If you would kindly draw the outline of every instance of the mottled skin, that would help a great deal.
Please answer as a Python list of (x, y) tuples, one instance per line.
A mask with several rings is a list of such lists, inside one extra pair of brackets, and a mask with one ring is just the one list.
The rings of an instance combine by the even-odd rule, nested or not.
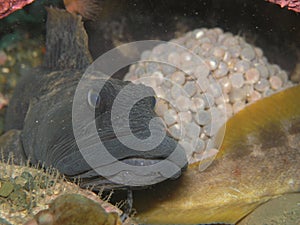
[[(47, 52), (43, 67), (37, 69), (23, 79), (17, 87), (7, 112), (6, 129), (22, 129), (21, 140), (26, 158), (30, 158), (32, 164), (44, 163), (46, 167), (53, 166), (69, 178), (76, 178), (80, 176), (82, 186), (100, 186), (105, 185), (113, 187), (119, 186), (100, 176), (86, 162), (79, 151), (75, 141), (72, 125), (72, 108), (74, 93), (86, 67), (92, 62), (87, 46), (87, 37), (82, 24), (81, 18), (63, 11), (49, 8), (48, 12), (47, 31)], [(95, 112), (98, 135), (115, 158), (122, 161), (138, 163), (154, 163), (167, 158), (173, 151), (177, 145), (176, 141), (167, 134), (162, 143), (150, 152), (134, 151), (118, 142), (110, 123), (110, 113), (112, 104), (119, 91), (127, 85), (131, 85), (132, 92), (126, 94), (128, 100), (137, 94), (137, 91), (142, 89), (154, 95), (153, 89), (142, 85), (137, 85), (110, 78), (105, 84), (106, 75), (93, 78), (105, 83), (98, 97), (101, 103), (94, 108), (89, 103), (89, 96), (88, 92), (81, 107), (85, 107)], [(131, 130), (138, 138), (146, 138), (150, 135), (148, 127), (149, 121), (156, 116), (154, 109), (155, 101), (154, 97), (147, 97), (137, 103), (130, 119)], [(83, 131), (92, 121), (82, 124)], [(86, 140), (86, 147), (90, 145), (92, 138)], [(156, 180), (161, 174), (150, 175)], [(179, 157), (185, 159), (184, 150)], [(173, 166), (178, 167), (176, 161), (172, 161)], [(162, 123), (159, 129), (165, 129)], [(97, 154), (92, 157), (102, 157)]]
[(150, 190), (136, 191), (134, 195), (134, 207), (137, 211), (136, 218), (139, 223), (152, 224), (194, 224), (227, 223), (234, 224), (261, 204), (284, 193), (295, 192), (300, 192), (300, 100), (300, 85), (298, 85), (252, 104), (231, 118), (226, 124), (225, 136), (219, 152), (211, 165), (204, 172), (199, 172), (198, 168), (203, 162), (189, 165), (186, 172), (176, 181), (170, 181), (166, 184), (159, 185)]

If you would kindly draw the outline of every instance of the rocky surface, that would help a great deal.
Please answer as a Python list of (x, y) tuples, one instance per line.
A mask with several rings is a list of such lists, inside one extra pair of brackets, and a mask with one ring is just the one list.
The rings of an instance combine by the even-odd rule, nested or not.
[[(0, 218), (1, 224), (19, 225), (30, 220), (40, 211), (48, 209), (51, 205), (54, 199), (65, 194), (79, 194), (92, 200), (108, 212), (115, 212), (117, 216), (123, 214), (117, 207), (112, 205), (108, 202), (109, 198), (103, 201), (100, 197), (101, 193), (98, 195), (88, 190), (82, 189), (76, 184), (68, 182), (54, 169), (49, 169), (45, 171), (41, 169), (33, 168), (28, 165), (20, 166), (15, 165), (11, 162), (0, 162)], [(68, 208), (60, 208), (56, 213), (64, 212)]]
[(259, 225), (263, 224), (268, 225), (281, 225), (279, 224), (293, 225), (300, 224), (300, 193), (293, 193), (291, 194), (287, 194), (275, 199), (271, 200), (257, 208), (255, 211), (248, 215), (248, 216), (238, 223), (238, 225)]

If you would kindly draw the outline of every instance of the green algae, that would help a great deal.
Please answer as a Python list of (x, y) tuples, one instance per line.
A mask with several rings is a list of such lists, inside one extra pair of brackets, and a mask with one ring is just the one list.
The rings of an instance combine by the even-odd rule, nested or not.
[(98, 203), (90, 199), (78, 194), (66, 194), (60, 196), (53, 201), (50, 205), (49, 209), (41, 211), (34, 217), (38, 224), (65, 225), (79, 225), (83, 224), (88, 225), (114, 225), (121, 224), (120, 218), (115, 212), (107, 213), (102, 206)]
[[(100, 196), (88, 190), (82, 189), (76, 184), (68, 182), (57, 170), (51, 169), (35, 168), (26, 163), (21, 166), (15, 165), (13, 163), (13, 159), (11, 158), (6, 162), (0, 161), (0, 224), (18, 225), (28, 221), (32, 221), (33, 218), (38, 218), (42, 215), (49, 212), (53, 213), (49, 207), (60, 208), (63, 212), (65, 206), (68, 213), (58, 214), (53, 217), (57, 219), (62, 222), (52, 223), (53, 225), (57, 224), (66, 225), (70, 223), (61, 221), (68, 220), (68, 215), (77, 215), (77, 218), (83, 220), (87, 214), (78, 212), (75, 205), (86, 203), (89, 210), (97, 214), (101, 212), (102, 217), (98, 219), (105, 222), (99, 224), (113, 225), (116, 224), (120, 224), (119, 216), (122, 212), (117, 207), (112, 205), (106, 200), (101, 200)], [(76, 196), (73, 200), (67, 197), (61, 197), (56, 202), (55, 198), (67, 195), (75, 194)]]

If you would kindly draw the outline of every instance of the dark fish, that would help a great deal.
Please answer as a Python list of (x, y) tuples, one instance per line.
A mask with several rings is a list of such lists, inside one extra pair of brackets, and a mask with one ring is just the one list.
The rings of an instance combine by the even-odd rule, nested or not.
[[(182, 167), (186, 166), (186, 157), (183, 150), (168, 133), (159, 145), (150, 151), (134, 150), (121, 143), (115, 133), (112, 124), (112, 120), (118, 123), (118, 128), (126, 131), (120, 135), (126, 137), (130, 135), (126, 130), (125, 116), (122, 109), (129, 104), (130, 100), (136, 98), (141, 93), (149, 93), (150, 97), (143, 98), (134, 105), (130, 113), (129, 120), (130, 129), (134, 136), (141, 140), (148, 138), (151, 134), (149, 128), (149, 121), (157, 116), (154, 111), (155, 102), (154, 91), (150, 88), (143, 85), (135, 85), (131, 83), (109, 78), (102, 73), (98, 76), (90, 75), (91, 83), (100, 82), (103, 86), (100, 93), (90, 88), (85, 92), (79, 105), (95, 116), (97, 134), (90, 136), (85, 134), (95, 121), (84, 118), (79, 123), (81, 135), (79, 139), (83, 144), (82, 148), (96, 164), (90, 165), (83, 156), (77, 145), (73, 131), (72, 118), (73, 97), (78, 84), (85, 70), (92, 61), (87, 45), (87, 37), (80, 17), (61, 10), (49, 8), (47, 24), (47, 51), (43, 67), (37, 69), (23, 79), (16, 88), (14, 95), (8, 108), (6, 122), (6, 130), (15, 129), (21, 130), (21, 140), (25, 156), (29, 158), (32, 164), (43, 164), (47, 167), (53, 166), (69, 178), (82, 178), (81, 186), (104, 186), (108, 187), (143, 186), (149, 183), (156, 183), (168, 178), (177, 178), (181, 173)], [(145, 166), (150, 166), (163, 161), (167, 162), (171, 170), (175, 170), (174, 176), (168, 177), (162, 172), (158, 170), (145, 170)], [(124, 92), (124, 99), (115, 117), (111, 114), (113, 102), (117, 96), (126, 86), (130, 91)], [(105, 161), (102, 148), (97, 145), (99, 137), (105, 148), (113, 157), (115, 161)], [(112, 166), (119, 162), (139, 169), (137, 170), (128, 170)], [(162, 132), (166, 129), (161, 121), (156, 127), (156, 131)], [(177, 146), (179, 150), (175, 157), (169, 157)], [(102, 171), (101, 177), (95, 169)]]

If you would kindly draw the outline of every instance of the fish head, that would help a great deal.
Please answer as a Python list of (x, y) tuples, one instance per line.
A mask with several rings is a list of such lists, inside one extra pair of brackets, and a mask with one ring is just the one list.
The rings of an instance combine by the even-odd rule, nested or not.
[[(135, 186), (137, 187), (155, 184), (167, 179), (174, 179), (180, 176), (182, 172), (187, 166), (187, 158), (184, 150), (173, 137), (169, 134), (163, 121), (155, 112), (156, 98), (153, 89), (142, 84), (134, 84), (131, 82), (112, 79), (102, 79), (100, 78), (85, 90), (85, 101), (86, 107), (94, 118), (92, 120), (85, 118), (81, 121), (80, 127), (86, 127), (80, 130), (90, 130), (84, 134), (90, 134), (79, 137), (83, 144), (80, 145), (81, 152), (92, 165), (93, 170), (81, 175), (87, 178), (88, 182), (94, 185), (99, 185), (110, 183), (123, 184), (120, 186)], [(99, 179), (98, 172), (108, 179)], [(98, 86), (94, 86), (97, 82), (101, 82)]]

